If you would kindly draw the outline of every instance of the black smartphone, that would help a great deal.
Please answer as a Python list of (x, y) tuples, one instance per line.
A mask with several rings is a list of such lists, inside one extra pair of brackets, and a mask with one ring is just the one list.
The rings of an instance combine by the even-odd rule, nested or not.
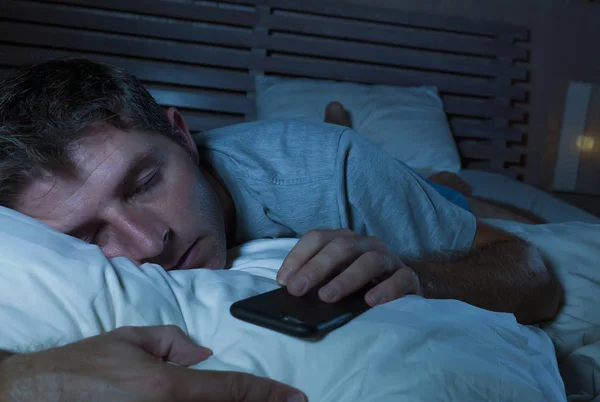
[(371, 283), (336, 303), (327, 303), (320, 300), (317, 294), (320, 286), (310, 291), (306, 296), (292, 296), (285, 287), (235, 302), (230, 306), (230, 312), (235, 318), (276, 331), (300, 338), (317, 340), (323, 337), (329, 332), (343, 325), (369, 309), (364, 299), (365, 295), (376, 283)]

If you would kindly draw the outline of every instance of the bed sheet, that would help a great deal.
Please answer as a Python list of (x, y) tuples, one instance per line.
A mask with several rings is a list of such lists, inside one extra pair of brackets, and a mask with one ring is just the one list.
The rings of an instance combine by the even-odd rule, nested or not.
[(509, 178), (503, 175), (473, 170), (462, 170), (458, 175), (472, 186), (474, 195), (513, 205), (531, 212), (551, 223), (556, 223), (573, 221), (600, 224), (600, 218), (595, 216), (556, 198), (546, 192), (524, 183)]
[(564, 400), (565, 388), (570, 402), (589, 401), (600, 398), (600, 276), (600, 225), (573, 222), (543, 225), (527, 225), (505, 221), (490, 222), (520, 236), (538, 246), (555, 269), (565, 288), (566, 303), (556, 320), (540, 328), (519, 326), (511, 314), (492, 313), (453, 300), (426, 300), (413, 295), (376, 308), (317, 343), (308, 343), (237, 321), (227, 311), (233, 301), (275, 288), (274, 275), (296, 239), (258, 240), (231, 252), (232, 269), (225, 271), (198, 270), (166, 272), (159, 266), (146, 264), (139, 268), (125, 258), (106, 259), (98, 248), (49, 228), (41, 222), (5, 208), (0, 208), (0, 324), (0, 349), (26, 352), (61, 345), (126, 325), (148, 325), (171, 324), (179, 326), (200, 343), (213, 348), (215, 355), (197, 368), (235, 369), (272, 377), (302, 388), (316, 401), (393, 401), (488, 400), (543, 401)]
[(21, 216), (19, 223), (0, 213), (0, 321), (4, 325), (0, 337), (0, 348), (25, 352), (60, 345), (127, 325), (177, 324), (196, 341), (213, 349), (215, 355), (194, 368), (247, 371), (288, 383), (305, 391), (312, 401), (326, 402), (479, 401), (505, 401), (552, 402), (566, 400), (551, 338), (541, 328), (520, 326), (511, 314), (489, 312), (455, 300), (431, 300), (409, 296), (373, 309), (318, 342), (306, 342), (236, 320), (229, 313), (228, 308), (234, 301), (275, 288), (274, 274), (297, 239), (257, 240), (233, 251), (231, 269), (223, 271), (197, 270), (166, 272), (159, 266), (148, 264), (138, 267), (125, 258), (105, 259), (98, 248), (49, 229), (33, 219)]

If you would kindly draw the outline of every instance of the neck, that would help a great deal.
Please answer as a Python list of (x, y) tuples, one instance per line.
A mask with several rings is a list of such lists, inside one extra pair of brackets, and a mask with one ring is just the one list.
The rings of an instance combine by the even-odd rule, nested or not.
[(219, 174), (210, 166), (206, 165), (202, 167), (206, 174), (206, 176), (216, 193), (222, 211), (227, 239), (227, 247), (229, 248), (235, 246), (236, 224), (236, 211), (234, 202), (231, 194)]

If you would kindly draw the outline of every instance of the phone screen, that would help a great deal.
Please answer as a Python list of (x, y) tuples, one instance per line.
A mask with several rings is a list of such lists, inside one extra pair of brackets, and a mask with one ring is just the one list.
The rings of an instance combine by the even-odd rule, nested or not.
[(329, 332), (345, 324), (370, 308), (364, 300), (365, 294), (376, 284), (372, 283), (335, 303), (327, 303), (320, 300), (317, 294), (320, 286), (310, 291), (307, 295), (298, 297), (289, 294), (286, 288), (281, 288), (242, 300), (233, 303), (229, 312), (235, 317), (241, 320), (290, 335), (302, 338), (320, 339)]

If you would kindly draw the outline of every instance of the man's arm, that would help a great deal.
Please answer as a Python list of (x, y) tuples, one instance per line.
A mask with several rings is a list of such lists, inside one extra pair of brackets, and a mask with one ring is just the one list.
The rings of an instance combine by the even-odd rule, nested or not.
[(513, 313), (521, 324), (530, 324), (551, 320), (557, 313), (562, 301), (562, 288), (539, 252), (535, 247), (511, 234), (482, 223), (478, 222), (476, 236), (470, 251), (454, 257), (438, 255), (429, 262), (413, 262), (407, 266), (377, 238), (360, 236), (346, 229), (312, 231), (302, 237), (284, 261), (277, 277), (279, 284), (287, 286), (291, 294), (301, 296), (327, 279), (332, 279), (318, 291), (320, 298), (327, 302), (336, 302), (357, 290), (372, 280), (379, 280), (379, 284), (370, 290), (365, 297), (366, 302), (372, 306), (385, 303), (411, 293), (438, 299), (457, 299), (488, 310)]
[(471, 250), (468, 254), (444, 261), (440, 260), (429, 262), (411, 264), (411, 268), (416, 272), (420, 282), (423, 295), (428, 298), (445, 299), (457, 299), (488, 310), (513, 313), (520, 323), (530, 324), (553, 319), (559, 310), (563, 296), (562, 288), (556, 277), (547, 265), (537, 248), (522, 239), (478, 221), (475, 240)]
[(194, 370), (186, 368), (208, 358), (209, 351), (197, 345), (178, 328), (173, 326), (153, 327), (125, 327), (64, 346), (34, 353), (13, 355), (5, 351), (0, 352), (0, 402), (104, 401), (108, 402), (177, 401), (185, 402), (202, 401), (227, 402), (232, 400), (251, 402), (308, 401), (301, 392), (281, 383), (244, 373), (219, 371)]
[[(380, 282), (366, 294), (365, 300), (372, 307), (414, 293), (436, 298), (455, 298), (488, 309), (514, 313), (521, 323), (529, 323), (547, 320), (557, 313), (560, 297), (560, 287), (535, 248), (512, 235), (478, 222), (472, 213), (451, 203), (412, 170), (397, 161), (380, 148), (351, 130), (341, 133), (336, 164), (332, 170), (336, 172), (340, 186), (338, 201), (341, 219), (339, 228), (314, 230), (303, 235), (284, 262), (277, 276), (278, 283), (286, 286), (292, 295), (303, 295), (316, 286), (320, 286), (319, 295), (324, 302), (335, 302), (354, 292), (373, 280)], [(446, 255), (446, 261), (430, 257), (447, 250), (462, 252), (461, 258)]]

